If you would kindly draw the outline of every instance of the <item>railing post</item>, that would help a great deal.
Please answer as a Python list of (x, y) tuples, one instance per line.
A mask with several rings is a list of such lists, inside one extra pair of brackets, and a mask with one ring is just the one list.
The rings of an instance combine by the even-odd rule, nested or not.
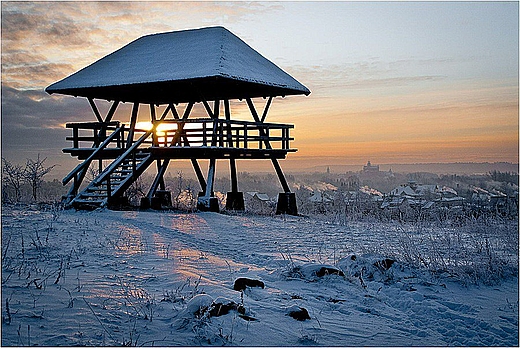
[(216, 117), (214, 120), (213, 118), (212, 136), (211, 146), (216, 146), (217, 144), (217, 134), (218, 120)]
[(223, 121), (220, 121), (219, 124), (219, 146), (222, 147), (224, 146), (224, 138), (223, 125), (224, 125)]
[(101, 143), (105, 140), (107, 136), (106, 137), (107, 129), (108, 125), (106, 123), (102, 123), (101, 125), (98, 135), (99, 133), (99, 142)]
[(203, 146), (206, 147), (207, 145), (207, 135), (206, 122), (201, 123), (203, 124)]
[(77, 126), (73, 126), (73, 147), (75, 148), (79, 148), (79, 127)]
[(247, 136), (248, 128), (246, 122), (244, 125), (244, 148), (248, 149), (248, 134)]
[(232, 130), (231, 121), (230, 120), (226, 120), (226, 131), (227, 141), (228, 147), (232, 148), (233, 146), (232, 134)]

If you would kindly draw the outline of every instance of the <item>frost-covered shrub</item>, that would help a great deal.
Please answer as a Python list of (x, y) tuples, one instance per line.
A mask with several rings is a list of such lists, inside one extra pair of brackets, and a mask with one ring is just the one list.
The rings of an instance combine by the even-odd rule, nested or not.
[(454, 277), (465, 283), (480, 283), (491, 284), (509, 276), (518, 274), (518, 221), (495, 219), (470, 221), (460, 226), (449, 226), (441, 227), (423, 224), (404, 225), (399, 230), (396, 254), (404, 262), (415, 268), (427, 270), (433, 275)]
[(376, 281), (386, 283), (394, 283), (404, 276), (403, 270), (400, 264), (393, 259), (375, 254), (368, 254), (356, 255), (352, 254), (338, 261), (338, 266), (343, 270), (348, 280), (354, 283), (359, 283), (361, 286), (366, 287), (366, 281)]

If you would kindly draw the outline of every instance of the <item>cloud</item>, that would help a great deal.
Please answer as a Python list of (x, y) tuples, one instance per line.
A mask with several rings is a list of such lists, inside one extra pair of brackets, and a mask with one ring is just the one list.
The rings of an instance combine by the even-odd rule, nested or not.
[[(32, 12), (26, 12), (25, 9), (10, 9), (4, 2), (2, 5), (2, 39), (9, 42), (27, 43), (37, 38), (42, 45), (50, 43), (60, 43), (65, 42), (70, 46), (83, 45), (89, 41), (82, 28), (75, 23), (73, 19), (52, 14), (52, 8), (50, 14), (45, 7), (41, 7)], [(30, 50), (30, 47), (25, 48)]]
[(2, 2), (2, 80), (12, 86), (25, 89), (42, 88), (86, 66), (143, 35), (164, 31), (178, 30), (209, 25), (230, 25), (244, 20), (253, 13), (257, 14), (263, 11), (271, 11), (280, 7), (275, 4), (257, 4), (214, 2), (106, 2)]
[(2, 130), (19, 129), (48, 129), (61, 128), (65, 122), (70, 122), (83, 120), (92, 118), (92, 113), (87, 102), (83, 99), (64, 97), (50, 97), (47, 93), (42, 90), (20, 90), (4, 84), (2, 84)]

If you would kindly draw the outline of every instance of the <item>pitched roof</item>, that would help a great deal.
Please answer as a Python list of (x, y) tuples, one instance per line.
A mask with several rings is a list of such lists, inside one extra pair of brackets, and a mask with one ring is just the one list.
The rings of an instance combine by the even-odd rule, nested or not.
[(282, 96), (300, 94), (308, 95), (310, 91), (296, 80), (249, 46), (239, 38), (223, 27), (209, 27), (207, 28), (161, 33), (143, 36), (88, 66), (46, 88), (49, 94), (56, 93), (102, 99), (149, 103), (163, 103), (223, 99), (240, 99), (248, 97)]

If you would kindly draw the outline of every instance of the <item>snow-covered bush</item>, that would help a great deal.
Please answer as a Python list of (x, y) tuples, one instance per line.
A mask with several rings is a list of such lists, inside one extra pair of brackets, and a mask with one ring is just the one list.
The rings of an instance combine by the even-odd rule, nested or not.
[(451, 226), (440, 227), (433, 224), (406, 224), (398, 227), (398, 245), (395, 251), (399, 258), (404, 262), (418, 269), (424, 269), (435, 275), (454, 277), (465, 283), (480, 283), (491, 284), (509, 276), (518, 274), (518, 222), (507, 220), (476, 220), (466, 223), (461, 226)]

